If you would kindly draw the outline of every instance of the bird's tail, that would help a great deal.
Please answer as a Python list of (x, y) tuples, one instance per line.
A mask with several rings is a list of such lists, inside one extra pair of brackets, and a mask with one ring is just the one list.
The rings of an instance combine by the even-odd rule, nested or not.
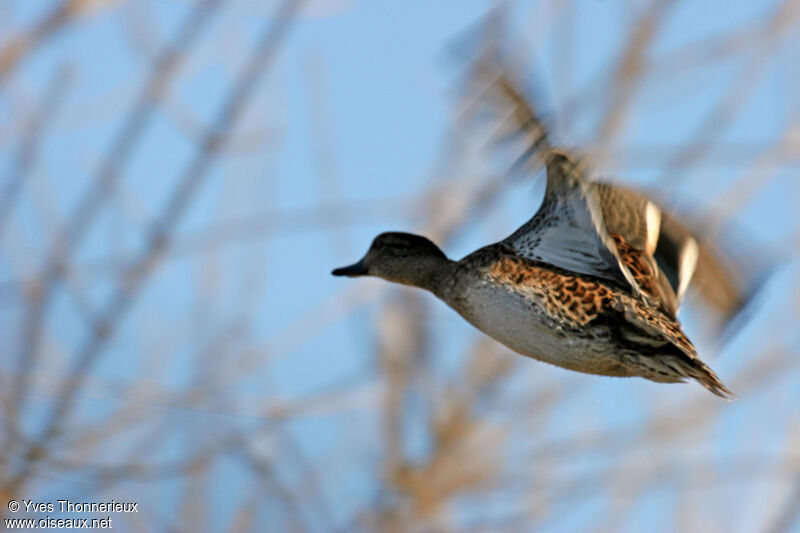
[(698, 382), (708, 390), (718, 396), (730, 401), (735, 400), (736, 396), (730, 391), (708, 365), (699, 360), (695, 359), (686, 365), (688, 377), (692, 378)]

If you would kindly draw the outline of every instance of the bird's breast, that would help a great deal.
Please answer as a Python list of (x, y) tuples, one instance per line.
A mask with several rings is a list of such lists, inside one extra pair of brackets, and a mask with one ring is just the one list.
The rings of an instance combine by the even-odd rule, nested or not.
[[(588, 323), (603, 310), (602, 299), (606, 295), (564, 294), (565, 287), (550, 287), (533, 273), (527, 279), (519, 280), (520, 273), (490, 268), (464, 287), (448, 303), (475, 327), (516, 352), (552, 364), (580, 372), (609, 375), (628, 375), (620, 365), (620, 361), (610, 337)], [(502, 280), (513, 277), (511, 283)]]

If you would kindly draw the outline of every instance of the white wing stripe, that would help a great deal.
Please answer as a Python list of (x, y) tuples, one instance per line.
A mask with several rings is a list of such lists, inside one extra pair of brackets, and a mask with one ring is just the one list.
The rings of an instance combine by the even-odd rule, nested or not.
[(658, 243), (660, 233), (661, 221), (662, 216), (661, 211), (653, 202), (648, 201), (646, 205), (646, 244), (646, 253), (652, 256), (655, 251)]
[(694, 274), (697, 264), (699, 256), (699, 247), (696, 240), (692, 237), (688, 237), (685, 242), (680, 255), (680, 261), (678, 277), (679, 279), (679, 287), (677, 293), (677, 298), (680, 303), (685, 293)]

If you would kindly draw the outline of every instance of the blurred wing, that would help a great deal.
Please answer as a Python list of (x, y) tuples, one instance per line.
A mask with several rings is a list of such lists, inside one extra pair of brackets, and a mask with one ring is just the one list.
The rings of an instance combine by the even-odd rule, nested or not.
[(679, 302), (683, 299), (696, 271), (700, 254), (700, 249), (696, 240), (687, 230), (671, 217), (662, 214), (662, 226), (654, 256), (660, 268), (675, 291)]
[(522, 90), (523, 85), (508, 67), (496, 41), (491, 40), (471, 60), (467, 82), (467, 102), (463, 115), (475, 125), (489, 127), (488, 142), (502, 161), (513, 162), (509, 170), (510, 174), (523, 174), (527, 176), (539, 169), (544, 162), (552, 145), (549, 136), (549, 127), (534, 107), (531, 98)]
[(662, 225), (661, 235), (655, 257), (667, 275), (675, 277), (682, 296), (690, 285), (697, 292), (704, 302), (722, 318), (724, 327), (729, 327), (759, 292), (779, 262), (775, 254), (755, 244), (751, 239), (743, 237), (740, 231), (709, 238), (701, 229), (703, 225), (686, 216), (679, 222), (676, 217), (664, 215)]
[[(736, 317), (756, 295), (766, 279), (773, 263), (769, 254), (745, 245), (750, 239), (723, 239), (724, 244), (705, 237), (700, 223), (691, 224), (691, 217), (678, 218), (663, 211), (653, 200), (642, 194), (617, 185), (595, 182), (607, 231), (616, 240), (620, 235), (622, 243), (618, 243), (618, 252), (633, 274), (643, 292), (657, 300), (663, 311), (674, 315), (690, 288), (696, 289), (703, 301), (719, 314), (726, 323)], [(648, 281), (647, 276), (637, 276), (637, 268), (632, 263), (639, 259), (657, 274)], [(631, 256), (627, 254), (627, 247), (635, 250)], [(637, 250), (644, 252), (636, 258)]]
[[(656, 308), (674, 317), (690, 286), (696, 287), (703, 300), (729, 320), (747, 304), (766, 278), (764, 268), (746, 270), (746, 261), (735, 261), (715, 248), (696, 231), (701, 225), (689, 229), (667, 214), (650, 198), (623, 187), (600, 182), (588, 183), (579, 176), (566, 180), (548, 164), (548, 192), (538, 213), (504, 242), (519, 250), (520, 255), (576, 272), (600, 277), (632, 289), (633, 294), (644, 295)], [(491, 45), (472, 62), (470, 85), (474, 97), (467, 109), (473, 117), (489, 118), (494, 125), (491, 143), (514, 161), (510, 171), (530, 176), (554, 152), (549, 127), (518, 79), (503, 60), (499, 47)], [(567, 194), (555, 194), (555, 189), (563, 189)]]
[(591, 185), (596, 189), (599, 198), (604, 221), (608, 233), (615, 242), (619, 256), (634, 276), (637, 284), (653, 305), (669, 316), (674, 318), (677, 314), (680, 301), (693, 272), (696, 256), (690, 253), (694, 240), (688, 235), (680, 242), (676, 253), (666, 258), (665, 262), (670, 272), (675, 271), (675, 276), (666, 275), (658, 259), (658, 247), (661, 243), (663, 211), (653, 202), (641, 194), (610, 183), (595, 182)]
[[(586, 182), (568, 152), (553, 149), (547, 126), (500, 57), (496, 48), (490, 48), (474, 61), (472, 83), (481, 83), (474, 105), (482, 116), (489, 114), (497, 125), (492, 136), (492, 146), (511, 152), (514, 162), (510, 170), (512, 174), (520, 172), (530, 176), (543, 161), (547, 161), (548, 171), (547, 191), (541, 208), (532, 219), (507, 240), (521, 255), (578, 273), (597, 276), (628, 288), (637, 296), (648, 295), (648, 300), (672, 317), (677, 310), (674, 291), (658, 277), (658, 269), (652, 257), (657, 238), (660, 212), (652, 203), (638, 196), (615, 193), (611, 186)], [(636, 250), (647, 251), (647, 256)]]
[(592, 183), (599, 196), (604, 220), (609, 232), (621, 235), (628, 244), (651, 255), (655, 252), (660, 231), (662, 214), (660, 208), (645, 196), (626, 188), (606, 182), (598, 181)]
[(594, 276), (613, 282), (639, 296), (639, 289), (630, 271), (621, 261), (615, 244), (607, 232), (603, 221), (599, 199), (592, 186), (583, 179), (576, 163), (565, 153), (553, 150), (547, 165), (547, 185), (544, 200), (534, 217), (502, 242), (522, 257), (549, 264), (576, 273)]

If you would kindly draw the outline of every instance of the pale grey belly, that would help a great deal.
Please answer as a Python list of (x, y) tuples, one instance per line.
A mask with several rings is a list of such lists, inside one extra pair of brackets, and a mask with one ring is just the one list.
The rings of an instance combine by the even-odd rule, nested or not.
[(452, 305), (463, 317), (481, 331), (518, 353), (565, 368), (586, 373), (621, 376), (633, 375), (632, 369), (627, 368), (611, 335), (593, 327), (588, 329), (562, 324), (542, 312), (536, 303), (501, 287), (486, 284), (473, 288), (460, 305)]

